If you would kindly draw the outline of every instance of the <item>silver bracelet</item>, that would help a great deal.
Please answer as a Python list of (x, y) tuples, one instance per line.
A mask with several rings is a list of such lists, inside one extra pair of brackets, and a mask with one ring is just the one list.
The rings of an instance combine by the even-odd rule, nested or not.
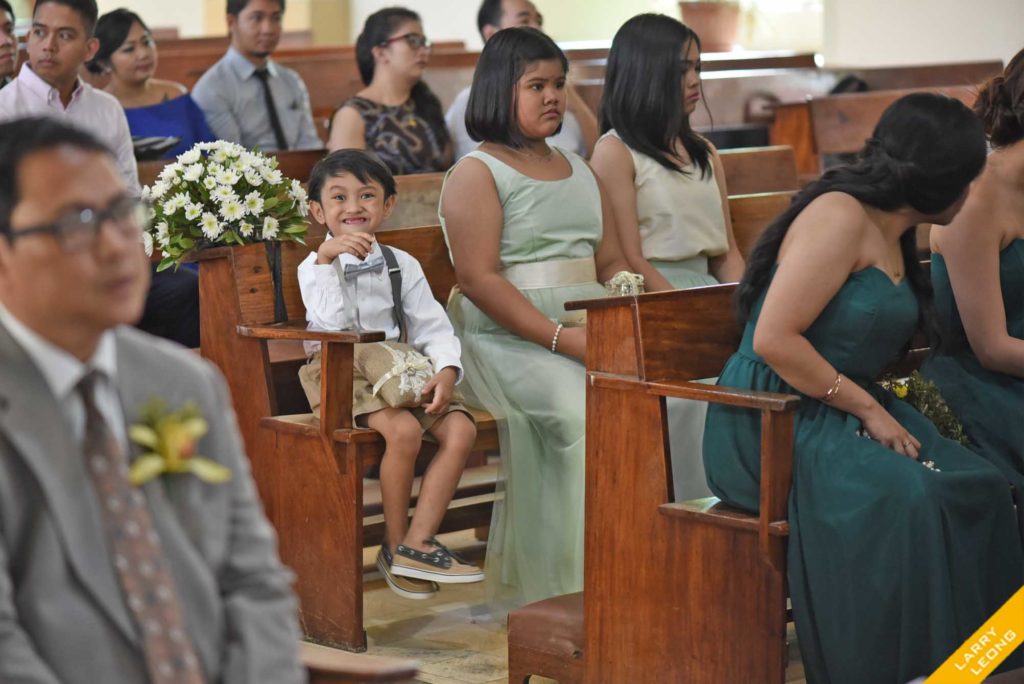
[(556, 352), (557, 345), (560, 333), (564, 327), (564, 324), (559, 323), (553, 336), (551, 345), (550, 349), (552, 353)]

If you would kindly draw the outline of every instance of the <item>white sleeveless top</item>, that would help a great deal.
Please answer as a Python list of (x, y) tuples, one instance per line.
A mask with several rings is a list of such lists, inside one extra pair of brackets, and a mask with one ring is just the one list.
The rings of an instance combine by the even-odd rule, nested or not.
[[(650, 157), (632, 149), (623, 141), (634, 162), (637, 216), (643, 256), (648, 260), (680, 261), (699, 256), (714, 257), (725, 253), (728, 249), (728, 240), (720, 193), (713, 172), (702, 179), (699, 167), (693, 166), (686, 175), (669, 170)], [(605, 135), (621, 139), (613, 129)]]

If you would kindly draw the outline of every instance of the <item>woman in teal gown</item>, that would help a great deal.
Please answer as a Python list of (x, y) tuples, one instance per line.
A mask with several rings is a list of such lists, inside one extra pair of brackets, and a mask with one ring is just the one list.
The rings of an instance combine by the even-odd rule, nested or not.
[(542, 32), (527, 28), (507, 28), (488, 40), (477, 65), (466, 115), (468, 132), (483, 144), (460, 161), (447, 177), (441, 197), (441, 216), (460, 289), (449, 301), (449, 315), (463, 343), (464, 388), (468, 399), (498, 417), (502, 464), (502, 497), (495, 505), (486, 561), (492, 601), (501, 609), (582, 589), (583, 561), (585, 373), (584, 367), (585, 329), (560, 325), (566, 301), (604, 297), (603, 282), (628, 267), (621, 257), (602, 193), (589, 166), (577, 155), (548, 147), (544, 140), (558, 131), (565, 108), (566, 57)]
[[(913, 226), (922, 222), (947, 224), (962, 205), (970, 184), (985, 164), (985, 143), (980, 124), (963, 104), (938, 94), (917, 94), (902, 98), (885, 111), (862, 154), (853, 163), (832, 170), (806, 188), (766, 231), (752, 254), (738, 292), (739, 311), (747, 323), (739, 351), (727, 362), (718, 382), (726, 386), (800, 395), (795, 421), (793, 482), (789, 502), (788, 582), (806, 678), (812, 684), (900, 684), (932, 672), (1022, 585), (1024, 561), (1008, 482), (998, 469), (969, 450), (940, 437), (931, 422), (874, 383), (881, 371), (905, 349), (914, 331), (930, 319), (928, 281), (917, 262)], [(704, 453), (709, 485), (722, 500), (749, 511), (758, 511), (760, 415), (754, 411), (716, 405), (708, 410)]]
[(1012, 103), (1024, 101), (1024, 51), (1019, 52), (1002, 74), (983, 86), (974, 108), (983, 122), (993, 150), (964, 208), (949, 226), (932, 229), (932, 279), (941, 345), (923, 367), (923, 375), (936, 383), (948, 405), (960, 419), (975, 451), (995, 464), (1016, 485), (1019, 513), (1024, 517), (1024, 373), (1024, 111), (1019, 103), (1015, 113)]
[[(601, 106), (602, 138), (598, 141), (591, 162), (608, 194), (624, 256), (633, 270), (644, 276), (646, 291), (683, 289), (738, 281), (745, 265), (732, 232), (723, 166), (715, 146), (692, 129), (689, 121), (701, 98), (700, 39), (694, 31), (674, 18), (659, 14), (640, 14), (625, 22), (612, 40)], [(680, 501), (709, 496), (701, 457), (706, 403), (669, 398), (666, 403), (675, 498)]]

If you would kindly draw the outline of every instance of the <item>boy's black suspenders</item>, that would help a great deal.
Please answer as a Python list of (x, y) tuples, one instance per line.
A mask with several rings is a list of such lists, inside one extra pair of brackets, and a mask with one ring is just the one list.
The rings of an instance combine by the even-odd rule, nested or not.
[(392, 289), (394, 312), (399, 329), (399, 341), (404, 343), (407, 342), (407, 334), (403, 312), (402, 293), (402, 278), (401, 271), (394, 253), (387, 245), (379, 244), (387, 267)]

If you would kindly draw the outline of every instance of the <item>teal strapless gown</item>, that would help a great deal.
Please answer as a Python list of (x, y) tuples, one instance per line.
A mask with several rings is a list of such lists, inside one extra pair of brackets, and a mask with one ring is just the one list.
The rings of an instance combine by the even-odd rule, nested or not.
[[(971, 349), (958, 311), (945, 262), (941, 255), (933, 254), (931, 264), (932, 281), (935, 292), (936, 315), (943, 339), (942, 350), (928, 359), (922, 369), (923, 376), (936, 383), (947, 403), (961, 421), (976, 451), (994, 464), (1017, 486), (1018, 492), (1024, 492), (1024, 379), (985, 369)], [(1016, 239), (1000, 252), (1000, 281), (1008, 335), (1024, 340), (1024, 239)]]
[[(850, 379), (865, 388), (922, 443), (921, 457), (936, 462), (937, 473), (857, 433), (862, 421), (815, 398), (803, 396), (795, 420), (793, 485), (789, 501), (788, 577), (798, 637), (807, 679), (812, 684), (900, 684), (933, 671), (1023, 584), (1024, 560), (1008, 483), (997, 468), (969, 450), (940, 437), (931, 422), (873, 382), (889, 361), (899, 354), (915, 330), (919, 307), (909, 283), (895, 284), (878, 268), (853, 273), (805, 334), (817, 351)], [(723, 501), (750, 511), (758, 511), (760, 415), (755, 411), (715, 405), (708, 410), (704, 456), (709, 485)], [(764, 296), (748, 321), (740, 347), (723, 369), (720, 385), (796, 394), (752, 349), (753, 334)], [(1003, 667), (1021, 665), (1019, 652)]]

